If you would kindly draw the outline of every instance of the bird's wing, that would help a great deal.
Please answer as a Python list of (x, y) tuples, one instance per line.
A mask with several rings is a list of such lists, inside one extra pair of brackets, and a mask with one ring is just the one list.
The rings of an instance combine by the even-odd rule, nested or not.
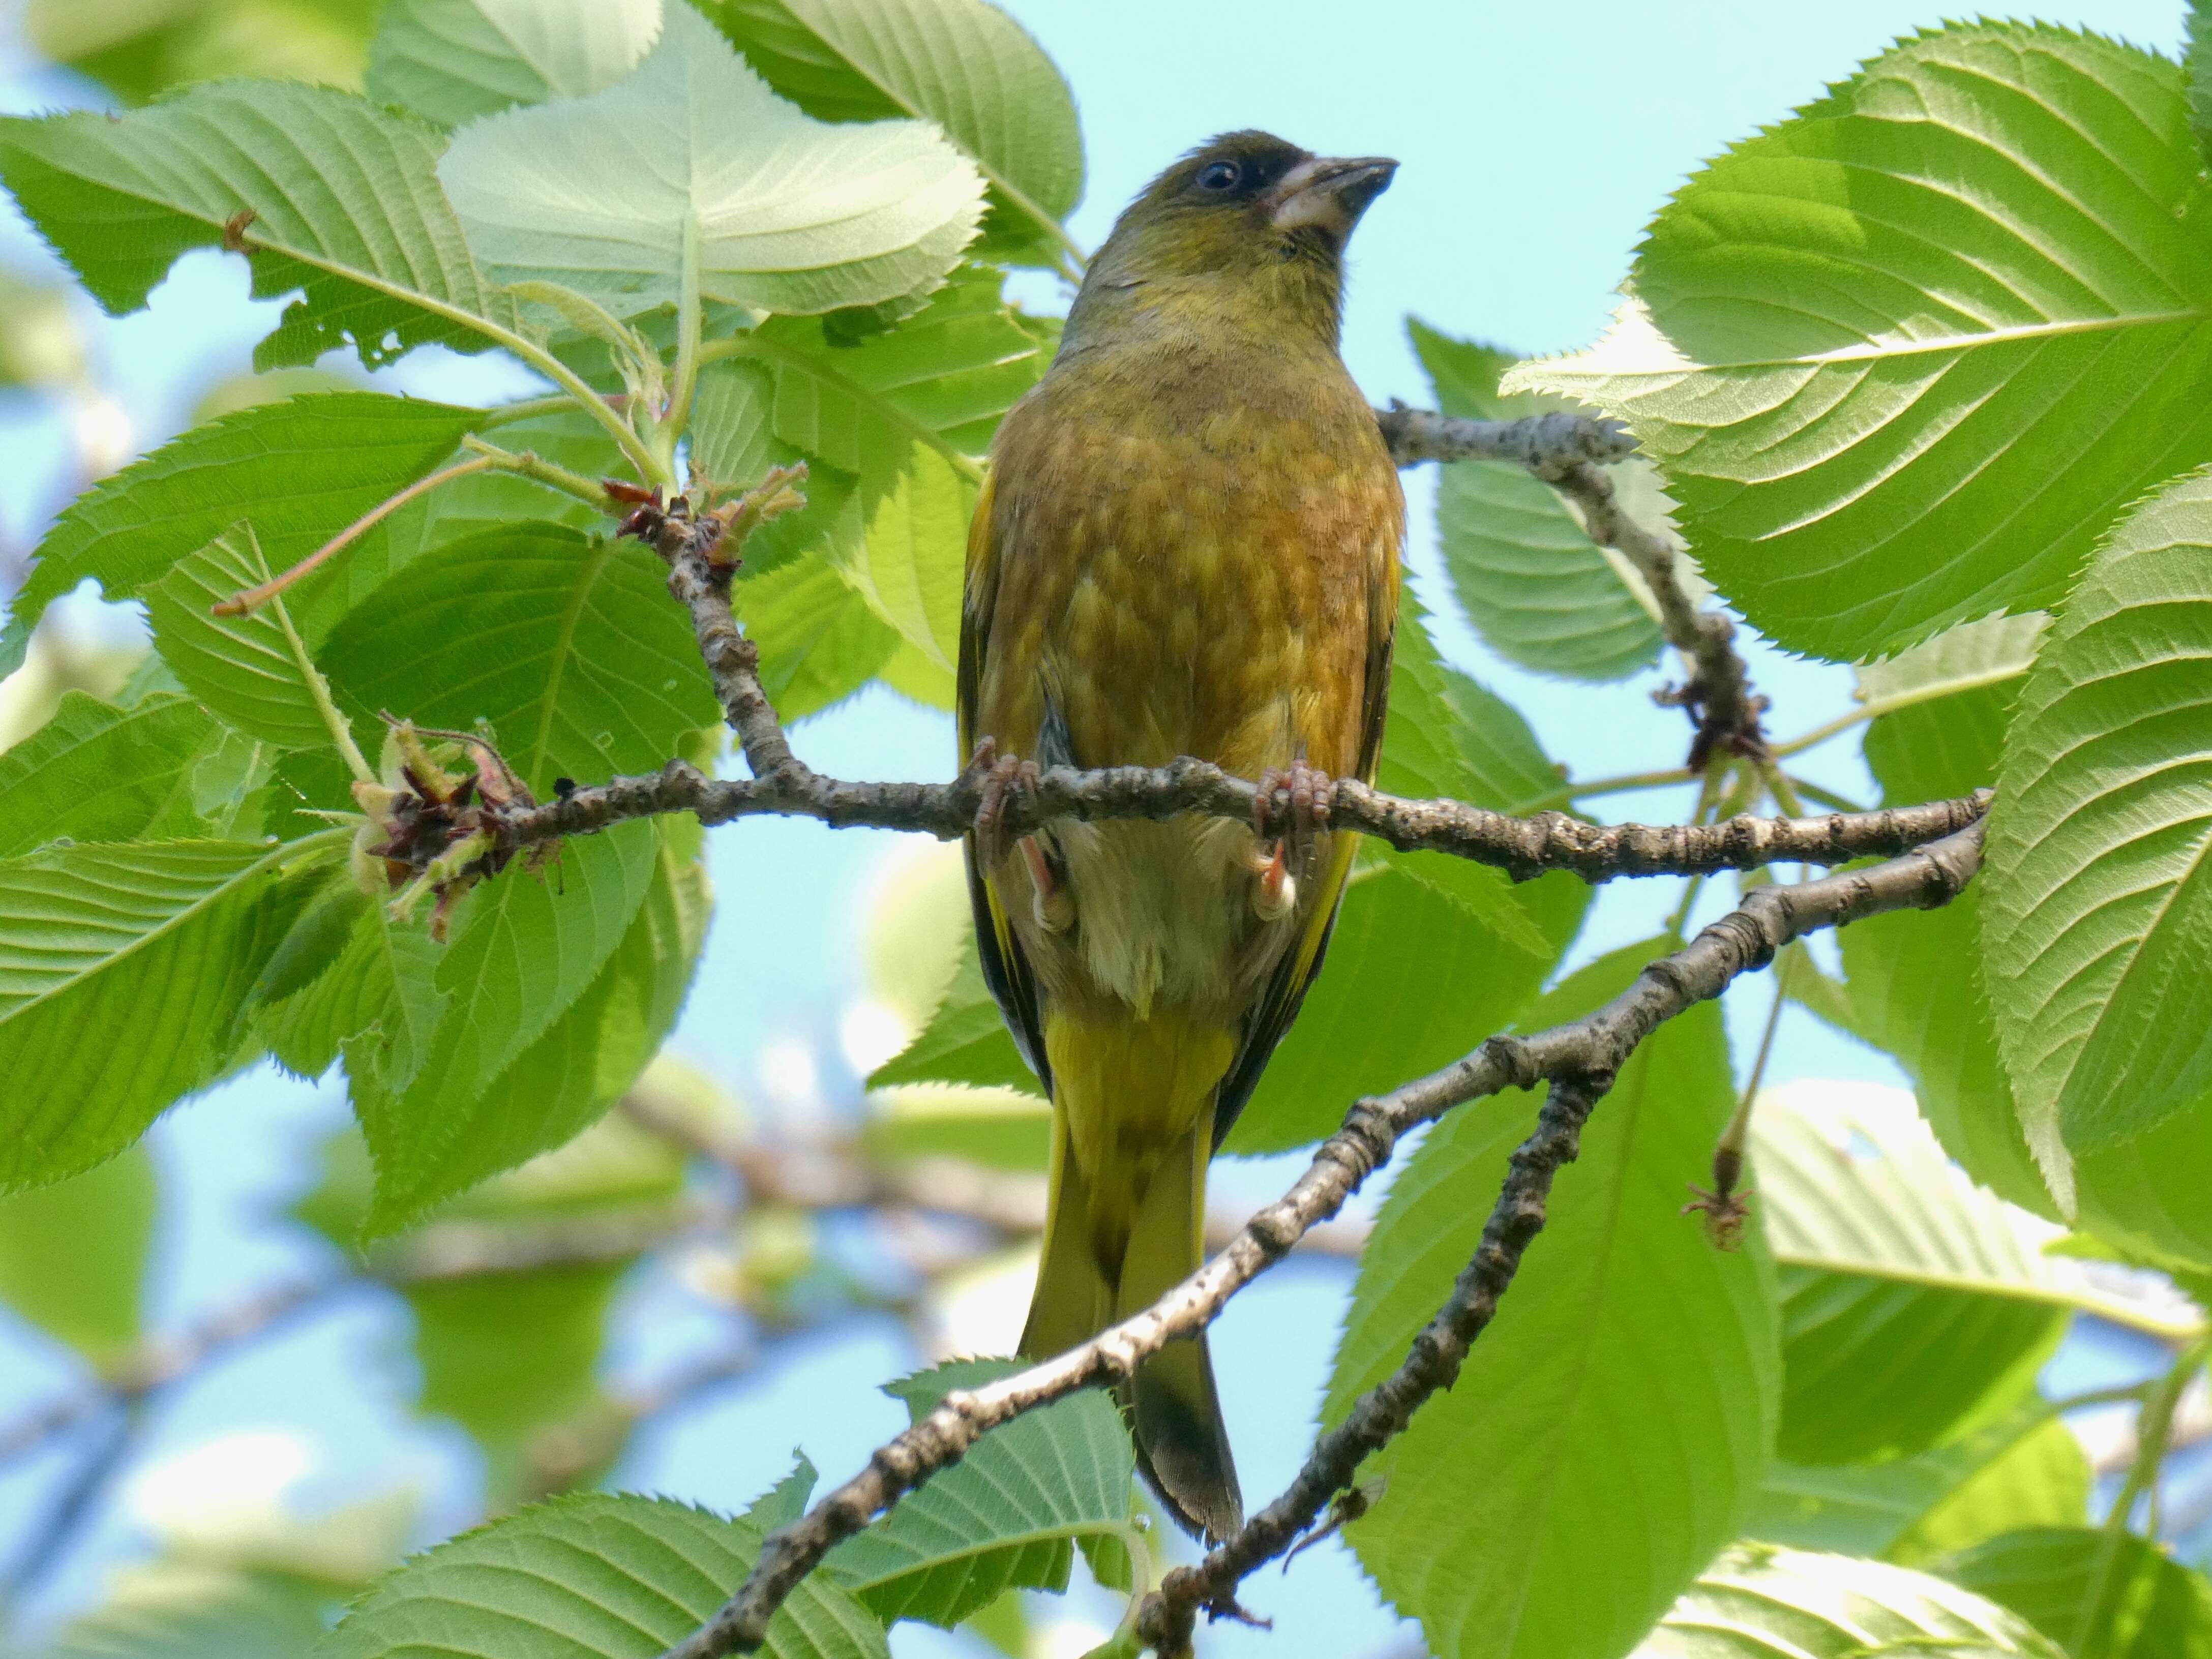
[[(1036, 981), (986, 872), (980, 867), (973, 832), (964, 838), (963, 848), (981, 969), (1021, 1053), (1049, 1095), (1052, 1081), (1043, 1037)], [(957, 697), (960, 751), (964, 759), (972, 756), (979, 736), (975, 728), (999, 574), (998, 553), (992, 528), (994, 493), (992, 479), (986, 477), (971, 524), (967, 558), (957, 670)]]
[[(1321, 969), (1359, 837), (1351, 831), (1338, 831), (1333, 836), (1329, 862), (1301, 939), (1285, 954), (1247, 1018), (1238, 1051), (1216, 1096), (1213, 1146), (1218, 1152), (1253, 1092), (1274, 1049), (1297, 1017), (1307, 992)], [(1370, 783), (1375, 777), (1386, 720), (1398, 605), (1399, 568), (1395, 556), (1378, 563), (1369, 590), (1370, 641), (1363, 690), (1358, 776)]]

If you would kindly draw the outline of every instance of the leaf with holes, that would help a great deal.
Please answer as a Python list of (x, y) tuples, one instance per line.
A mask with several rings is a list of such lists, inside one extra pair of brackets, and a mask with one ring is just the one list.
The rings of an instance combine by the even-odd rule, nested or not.
[[(1779, 1383), (1771, 1267), (1755, 1232), (1741, 1252), (1717, 1252), (1680, 1212), (1684, 1171), (1702, 1170), (1735, 1103), (1719, 1009), (1705, 1003), (1659, 1029), (1629, 1060), (1583, 1130), (1579, 1156), (1558, 1176), (1544, 1228), (1450, 1389), (1428, 1399), (1405, 1432), (1370, 1462), (1389, 1484), (1366, 1517), (1346, 1528), (1352, 1546), (1393, 1607), (1420, 1621), (1431, 1651), (1498, 1658), (1605, 1659), (1635, 1643), (1742, 1523), (1759, 1488)], [(1531, 1098), (1519, 1093), (1464, 1108), (1437, 1123), (1393, 1185), (1363, 1258), (1322, 1419), (1340, 1423), (1359, 1395), (1395, 1371), (1474, 1255), (1514, 1147), (1528, 1132)], [(1656, 939), (1593, 963), (1536, 1005), (1524, 1023), (1541, 1027), (1583, 1014), (1621, 991), (1669, 941)], [(1604, 1561), (1601, 1594), (1589, 1565)]]
[[(595, 1493), (562, 1498), (512, 1515), (413, 1558), (357, 1601), (317, 1650), (318, 1659), (397, 1659), (427, 1650), (465, 1652), (482, 1659), (538, 1659), (556, 1650), (568, 1659), (652, 1659), (702, 1625), (750, 1569), (761, 1550), (762, 1530), (750, 1522), (727, 1520), (671, 1500)], [(802, 1580), (771, 1623), (764, 1650), (777, 1659), (889, 1659), (883, 1627), (859, 1602), (823, 1573)]]
[[(1476, 463), (1443, 467), (1438, 476), (1437, 522), (1444, 566), (1462, 612), (1493, 651), (1522, 666), (1571, 678), (1603, 682), (1624, 678), (1656, 663), (1662, 640), (1647, 589), (1620, 556), (1595, 545), (1559, 492), (1519, 467)], [(1407, 325), (1443, 413), (1455, 416), (1506, 421), (1574, 406), (1565, 399), (1529, 394), (1499, 396), (1498, 379), (1517, 359), (1486, 345), (1452, 339), (1413, 319)], [(1623, 463), (1649, 471), (1648, 461)]]
[(1973, 23), (1909, 38), (1822, 99), (1706, 165), (1662, 209), (1636, 258), (1632, 300), (1607, 337), (1583, 356), (1528, 364), (1506, 375), (1505, 386), (1581, 398), (1625, 420), (1667, 473), (1691, 547), (1710, 579), (1764, 634), (1790, 649), (1842, 661), (1895, 651), (1964, 620), (2056, 605), (2113, 519), (2148, 487), (2212, 456), (2212, 411), (2199, 390), (2212, 366), (2212, 190), (2200, 176), (2179, 65), (2124, 44), (2044, 25)]
[[(1077, 1544), (1112, 1540), (1117, 1548), (1131, 1526), (1133, 1462), (1128, 1436), (1109, 1397), (1092, 1389), (989, 1431), (956, 1467), (943, 1472), (828, 1558), (824, 1567), (887, 1623), (914, 1618), (949, 1629), (1012, 1587), (1065, 1590)], [(1020, 1370), (1024, 1361), (952, 1361), (886, 1386), (918, 1422), (953, 1389), (976, 1387)]]
[(2029, 1134), (2047, 1169), (2065, 1152), (2112, 1147), (2180, 1115), (2212, 1122), (2212, 476), (2199, 474), (2173, 483), (2125, 519), (2092, 567), (2038, 656), (2008, 732), (1984, 876), (1984, 939), (2000, 1043)]
[(930, 126), (904, 120), (840, 128), (818, 122), (775, 96), (690, 7), (669, 0), (659, 42), (629, 76), (588, 97), (512, 110), (473, 123), (458, 133), (436, 168), (477, 255), (501, 282), (552, 281), (611, 302), (629, 314), (677, 302), (684, 295), (791, 313), (873, 304), (929, 289), (951, 269), (981, 220), (982, 185), (972, 165)]
[(1632, 1659), (1741, 1659), (1751, 1653), (1786, 1653), (1793, 1659), (2065, 1659), (2057, 1648), (2005, 1608), (1930, 1574), (1848, 1557), (1747, 1543), (1733, 1546), (1705, 1570), (1632, 1655)]
[(703, 9), (778, 93), (824, 121), (876, 121), (904, 115), (933, 120), (979, 167), (990, 185), (991, 213), (985, 224), (986, 253), (1019, 263), (1058, 264), (1073, 247), (1060, 225), (1082, 197), (1085, 167), (1081, 132), (1071, 90), (1050, 59), (1016, 20), (981, 0), (715, 0)]
[(427, 341), (473, 352), (514, 336), (514, 306), (480, 274), (434, 172), (440, 140), (434, 130), (348, 93), (283, 82), (233, 80), (194, 86), (157, 104), (118, 116), (93, 112), (0, 121), (0, 180), (102, 306), (114, 315), (138, 309), (178, 257), (195, 246), (237, 246), (247, 251), (256, 298), (303, 292), (255, 351), (257, 368), (313, 362), (326, 350), (349, 345), (373, 368)]
[(384, 8), (371, 47), (365, 86), (369, 97), (450, 127), (519, 105), (590, 95), (623, 78), (633, 70), (660, 33), (662, 0), (393, 0)]

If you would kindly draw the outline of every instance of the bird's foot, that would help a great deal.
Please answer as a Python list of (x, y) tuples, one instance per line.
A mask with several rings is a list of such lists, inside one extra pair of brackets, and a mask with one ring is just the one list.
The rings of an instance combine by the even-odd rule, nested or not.
[(1017, 844), (1027, 866), (1033, 890), (1033, 915), (1036, 925), (1043, 933), (1065, 933), (1074, 922), (1074, 898), (1054, 860), (1036, 833), (1021, 838)]
[[(1328, 830), (1334, 785), (1330, 776), (1310, 766), (1301, 758), (1286, 769), (1269, 769), (1258, 781), (1253, 808), (1254, 829), (1261, 845), (1253, 862), (1256, 880), (1252, 898), (1255, 913), (1264, 921), (1275, 921), (1292, 913), (1297, 902), (1299, 876), (1309, 869), (1320, 836)], [(1268, 832), (1279, 814), (1287, 819), (1283, 833), (1270, 838)]]
[(977, 781), (979, 797), (973, 831), (979, 865), (984, 871), (994, 870), (1012, 848), (1014, 838), (1007, 833), (1008, 809), (1035, 792), (1042, 775), (1036, 763), (1012, 755), (999, 755), (994, 739), (986, 738), (978, 745), (969, 769)]
[(1010, 838), (1006, 829), (1010, 807), (1036, 790), (1042, 775), (1036, 763), (997, 754), (994, 741), (988, 738), (979, 745), (972, 764), (979, 777), (980, 796), (974, 831), (979, 866), (987, 872), (995, 870), (1009, 852), (1020, 852), (1033, 889), (1033, 913), (1039, 929), (1049, 933), (1066, 932), (1074, 920), (1073, 897), (1053, 850), (1040, 832)]

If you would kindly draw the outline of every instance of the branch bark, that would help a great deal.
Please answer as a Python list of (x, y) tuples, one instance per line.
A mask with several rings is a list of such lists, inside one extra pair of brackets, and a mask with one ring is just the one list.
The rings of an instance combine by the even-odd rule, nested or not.
[(1651, 963), (1626, 993), (1585, 1018), (1526, 1036), (1497, 1036), (1452, 1066), (1381, 1097), (1358, 1101), (1285, 1196), (1260, 1211), (1223, 1252), (1151, 1307), (1068, 1352), (979, 1389), (953, 1392), (928, 1416), (878, 1449), (865, 1469), (767, 1540), (755, 1569), (726, 1605), (663, 1659), (709, 1659), (757, 1650), (781, 1601), (832, 1547), (964, 1454), (989, 1429), (1083, 1388), (1116, 1383), (1170, 1340), (1203, 1329), (1237, 1291), (1283, 1256), (1308, 1229), (1335, 1213), (1411, 1129), (1470, 1099), (1548, 1080), (1562, 1085), (1518, 1152), (1476, 1260), (1401, 1371), (1358, 1402), (1344, 1425), (1323, 1437), (1293, 1485), (1196, 1568), (1177, 1569), (1139, 1608), (1138, 1631), (1164, 1653), (1182, 1653), (1198, 1610), (1234, 1613), (1236, 1585), (1261, 1563), (1285, 1551), (1351, 1480), (1363, 1457), (1395, 1434), (1426, 1396), (1448, 1382), (1510, 1283), (1522, 1249), (1541, 1224), (1552, 1175), (1575, 1153), (1582, 1121), (1637, 1044), (1664, 1022), (1768, 962), (1793, 939), (1887, 910), (1948, 903), (1979, 867), (1979, 822), (1887, 864), (1798, 885), (1763, 885), (1680, 951)]
[[(1446, 799), (1412, 800), (1347, 779), (1336, 783), (1331, 822), (1376, 837), (1401, 851), (1429, 850), (1468, 858), (1524, 880), (1552, 870), (1569, 870), (1595, 884), (1624, 877), (1709, 873), (1787, 862), (1835, 864), (1865, 856), (1892, 856), (1955, 832), (1986, 811), (1990, 793), (1907, 808), (1790, 818), (1744, 815), (1704, 825), (1593, 824), (1553, 811), (1520, 817)], [(714, 780), (680, 760), (648, 776), (617, 778), (544, 804), (484, 811), (483, 825), (500, 848), (510, 851), (603, 830), (631, 818), (687, 811), (710, 826), (761, 814), (811, 817), (835, 828), (864, 826), (957, 837), (973, 828), (986, 792), (974, 768), (950, 783), (859, 782), (817, 774), (795, 759), (769, 777)], [(1251, 822), (1256, 787), (1209, 763), (1184, 757), (1164, 768), (1048, 769), (1004, 807), (1005, 834), (1018, 836), (1055, 819), (1164, 818), (1189, 811)]]

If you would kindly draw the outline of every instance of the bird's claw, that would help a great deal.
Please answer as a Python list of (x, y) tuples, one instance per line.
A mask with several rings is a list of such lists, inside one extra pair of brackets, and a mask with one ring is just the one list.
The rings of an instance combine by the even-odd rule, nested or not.
[[(1320, 836), (1328, 831), (1333, 805), (1334, 781), (1299, 757), (1287, 769), (1269, 769), (1258, 781), (1253, 807), (1254, 830), (1261, 844), (1253, 863), (1257, 879), (1253, 896), (1254, 911), (1262, 921), (1273, 921), (1291, 914), (1297, 906), (1300, 876), (1309, 870)], [(1270, 837), (1269, 831), (1279, 815), (1286, 820), (1282, 834)]]
[(972, 769), (978, 777), (979, 798), (974, 831), (979, 863), (985, 871), (994, 869), (1010, 850), (1013, 841), (1006, 830), (1009, 807), (1035, 790), (1042, 775), (1036, 764), (1012, 755), (999, 755), (994, 739), (986, 738), (978, 745)]
[(1010, 852), (1020, 851), (1033, 888), (1035, 921), (1042, 932), (1064, 933), (1073, 921), (1073, 900), (1049, 850), (1036, 832), (1011, 838), (1006, 828), (1010, 807), (1036, 790), (1042, 776), (1037, 763), (1010, 755), (1000, 756), (994, 739), (987, 738), (979, 744), (972, 765), (978, 779), (980, 794), (974, 830), (978, 863), (984, 871), (994, 871)]

